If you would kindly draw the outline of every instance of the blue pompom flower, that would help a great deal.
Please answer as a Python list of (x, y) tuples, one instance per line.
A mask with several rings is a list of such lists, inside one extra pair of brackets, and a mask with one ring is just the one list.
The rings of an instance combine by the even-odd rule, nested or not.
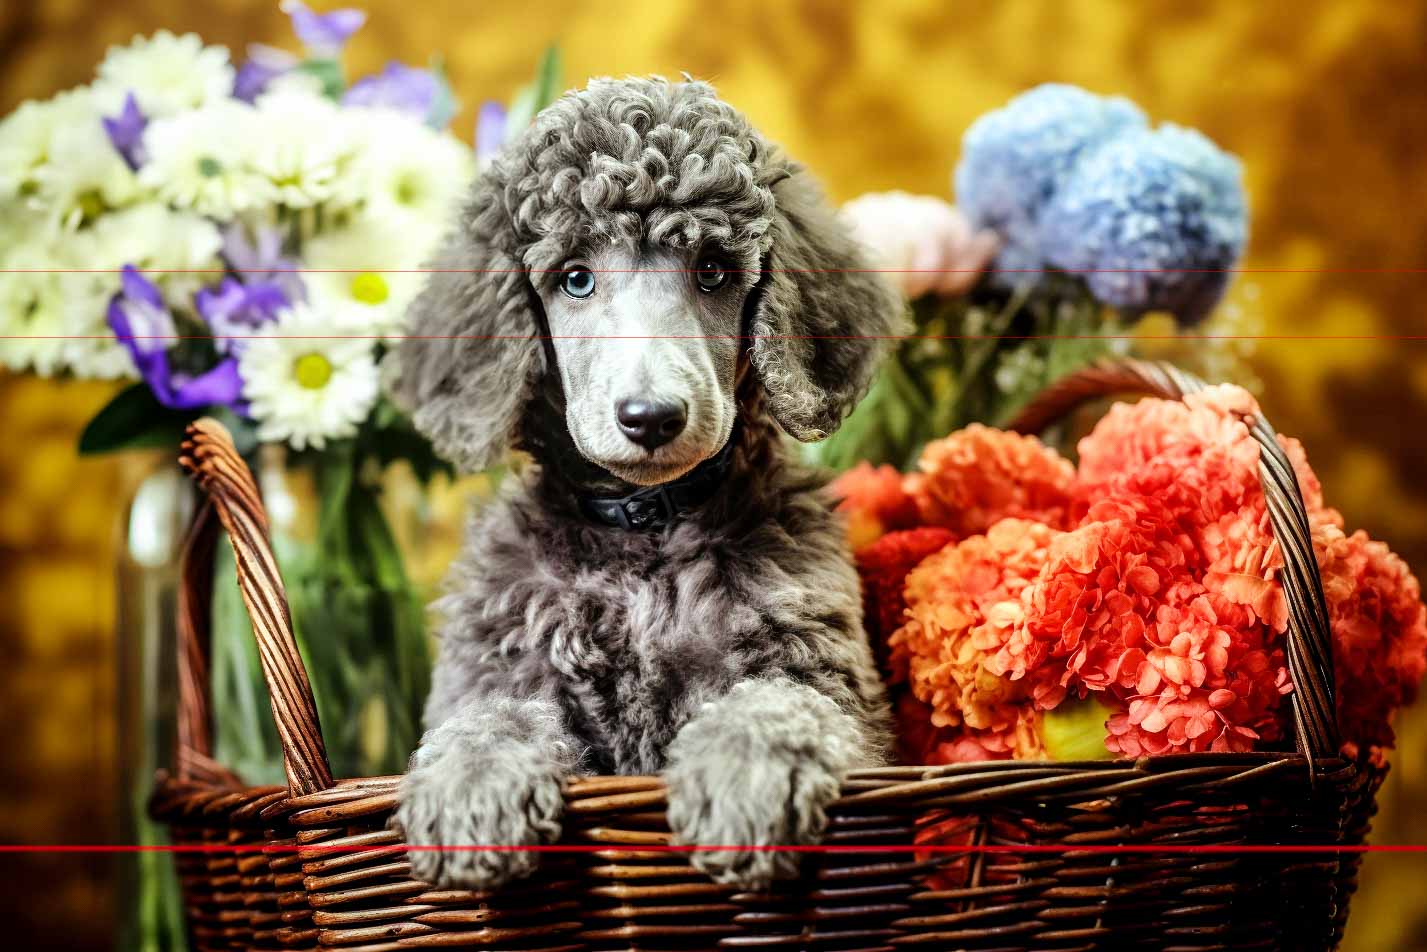
[(1043, 261), (1055, 267), (1082, 274), (1090, 290), (1099, 300), (1132, 314), (1158, 309), (1173, 312), (1182, 324), (1192, 325), (1207, 317), (1227, 286), (1229, 274), (1247, 239), (1247, 215), (1240, 163), (1198, 132), (1166, 123), (1159, 128), (1127, 131), (1083, 157), (1046, 206), (1041, 217), (1038, 244)]
[(1033, 282), (1045, 260), (1039, 249), (1038, 226), (1043, 210), (1086, 152), (1127, 131), (1145, 128), (1146, 120), (1141, 110), (1124, 98), (1099, 96), (1074, 86), (1048, 83), (1021, 94), (1004, 107), (980, 117), (964, 135), (961, 159), (954, 176), (958, 205), (976, 226), (994, 230), (1004, 242), (995, 266), (1012, 285)]

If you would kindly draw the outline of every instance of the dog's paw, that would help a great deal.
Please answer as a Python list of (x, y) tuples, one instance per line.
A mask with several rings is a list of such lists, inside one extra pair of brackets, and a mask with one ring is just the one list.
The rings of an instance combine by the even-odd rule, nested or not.
[[(826, 825), (825, 807), (840, 794), (840, 778), (816, 759), (790, 752), (760, 757), (753, 763), (713, 751), (708, 755), (674, 762), (664, 776), (668, 786), (668, 819), (677, 843), (699, 847), (690, 854), (690, 863), (716, 881), (754, 889), (765, 888), (772, 880), (796, 877), (799, 868), (800, 853), (765, 849), (771, 846), (806, 845), (817, 843)], [(744, 847), (731, 849), (705, 849), (717, 846)]]
[(560, 836), (563, 805), (561, 777), (553, 770), (532, 770), (518, 757), (502, 757), (495, 751), (474, 759), (458, 747), (443, 751), (424, 748), (413, 757), (411, 768), (401, 784), (393, 826), (405, 835), (412, 876), (440, 887), (478, 890), (494, 888), (532, 873), (538, 861), (536, 852), (514, 849), (495, 850), (469, 849), (482, 846), (525, 847), (553, 842)]

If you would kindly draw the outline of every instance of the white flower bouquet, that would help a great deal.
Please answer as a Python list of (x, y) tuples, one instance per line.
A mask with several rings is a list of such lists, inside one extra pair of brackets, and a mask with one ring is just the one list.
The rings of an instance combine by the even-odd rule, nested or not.
[[(0, 124), (0, 360), (11, 370), (89, 378), (137, 378), (90, 421), (79, 448), (90, 453), (144, 446), (176, 449), (184, 426), (200, 414), (220, 416), (248, 452), (274, 443), (313, 472), (322, 504), (315, 558), (294, 554), (284, 567), (301, 615), (302, 591), (314, 582), (298, 565), (322, 574), (314, 597), (328, 600), (338, 584), (406, 589), (405, 574), (378, 504), (372, 470), (402, 458), (424, 479), (441, 467), (425, 442), (381, 395), (379, 369), (391, 342), (402, 334), (405, 309), (421, 286), (423, 265), (477, 171), (478, 151), (446, 131), (457, 105), (439, 67), (422, 70), (396, 62), (348, 86), (340, 60), (343, 46), (366, 19), (357, 9), (316, 14), (298, 1), (285, 4), (304, 55), (255, 45), (236, 67), (227, 49), (164, 31), (109, 50), (91, 84), (21, 106)], [(554, 94), (558, 65), (552, 49), (534, 82), (509, 111), (491, 102), (481, 110), (477, 141), (488, 152)], [(360, 765), (363, 772), (400, 768), (414, 734), (425, 681), (419, 674), (389, 706), (399, 723), (387, 755)], [(334, 635), (384, 624), (414, 633), (403, 650), (423, 656), (419, 602), (405, 624), (356, 612)]]
[[(164, 31), (109, 50), (91, 84), (23, 105), (0, 121), (0, 364), (19, 373), (132, 381), (91, 421), (80, 439), (82, 453), (161, 446), (173, 457), (185, 425), (202, 414), (221, 417), (259, 472), (278, 470), (263, 486), (271, 510), (303, 496), (283, 486), (310, 482), (309, 509), (290, 534), (274, 521), (274, 543), (338, 775), (399, 773), (416, 742), (430, 671), (423, 610), (429, 595), (411, 581), (381, 495), (388, 463), (405, 461), (423, 482), (441, 467), (427, 443), (382, 395), (379, 373), (429, 257), (485, 155), (558, 93), (558, 58), (552, 49), (510, 110), (490, 102), (480, 110), (475, 148), (447, 131), (458, 107), (440, 69), (393, 64), (348, 85), (341, 62), (343, 46), (366, 18), (358, 9), (316, 14), (298, 1), (285, 4), (303, 53), (253, 46), (238, 64), (227, 49)], [(221, 550), (216, 568), (211, 651), (215, 754), (254, 782), (282, 782), (281, 760), (245, 612)], [(176, 942), (164, 871), (149, 865), (139, 874), (138, 926), (124, 945), (154, 950)]]
[[(299, 451), (357, 437), (363, 426), (390, 418), (379, 411), (378, 365), (388, 340), (401, 333), (404, 309), (421, 284), (420, 269), (477, 166), (474, 150), (444, 130), (456, 106), (439, 70), (393, 65), (345, 87), (339, 57), (343, 43), (364, 21), (360, 11), (342, 10), (321, 16), (294, 2), (286, 7), (306, 51), (305, 58), (260, 46), (236, 69), (226, 49), (165, 31), (110, 50), (90, 85), (22, 106), (0, 124), (0, 323), (5, 343), (0, 358), (10, 369), (95, 378), (140, 377), (86, 432), (83, 449), (91, 451), (171, 441), (180, 423), (197, 412), (226, 411), (258, 441), (281, 441)], [(498, 138), (500, 125), (487, 121), (482, 132)]]

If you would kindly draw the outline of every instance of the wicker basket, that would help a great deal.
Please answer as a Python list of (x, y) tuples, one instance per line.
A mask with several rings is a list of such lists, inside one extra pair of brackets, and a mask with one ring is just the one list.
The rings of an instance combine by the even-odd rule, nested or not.
[[(151, 808), (187, 850), (178, 859), (193, 943), (199, 949), (312, 949), (383, 950), (466, 947), (535, 950), (818, 949), (1328, 949), (1340, 938), (1357, 870), (1355, 847), (1364, 840), (1381, 771), (1340, 758), (1334, 717), (1332, 668), (1325, 608), (1304, 510), (1293, 472), (1265, 422), (1249, 421), (1264, 453), (1261, 469), (1274, 531), (1284, 551), (1297, 752), (1183, 755), (1126, 762), (1006, 762), (859, 771), (833, 808), (823, 850), (806, 855), (802, 878), (764, 894), (714, 884), (669, 850), (663, 783), (654, 777), (595, 777), (569, 783), (564, 845), (581, 848), (547, 854), (533, 879), (491, 894), (440, 890), (411, 878), (401, 840), (386, 827), (397, 797), (398, 777), (332, 780), (308, 682), (295, 643), (256, 485), (219, 424), (203, 420), (191, 427), (183, 462), (210, 494), (187, 542), (180, 607), (179, 756), (171, 774), (160, 777)], [(234, 546), (241, 590), (252, 619), (285, 757), (288, 787), (248, 787), (210, 757), (206, 647), (212, 557), (221, 522)], [(1018, 429), (1037, 431), (1088, 400), (1130, 390), (1176, 399), (1203, 383), (1163, 365), (1121, 361), (1070, 376), (1046, 392), (1024, 415)], [(918, 836), (948, 845), (938, 853), (910, 846)]]

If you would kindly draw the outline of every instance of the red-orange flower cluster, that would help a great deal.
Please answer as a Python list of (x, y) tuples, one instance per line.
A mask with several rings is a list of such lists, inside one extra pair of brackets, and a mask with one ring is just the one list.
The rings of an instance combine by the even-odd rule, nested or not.
[(996, 674), (988, 663), (1025, 622), (1021, 596), (1046, 559), (1048, 543), (1055, 530), (1043, 524), (1011, 517), (995, 523), (986, 534), (971, 536), (928, 557), (908, 575), (906, 585), (906, 623), (892, 634), (890, 662), (894, 672), (905, 672), (913, 695), (932, 707), (932, 724), (941, 728), (962, 728), (984, 748), (1030, 758), (1041, 751), (1027, 702), (1027, 684)]
[(906, 605), (904, 590), (907, 576), (923, 559), (954, 541), (954, 536), (949, 530), (939, 527), (923, 527), (914, 529), (891, 532), (859, 550), (855, 555), (862, 583), (865, 621), (872, 636), (872, 646), (880, 669), (887, 673), (888, 639), (876, 633), (890, 634), (902, 624)]
[(918, 526), (920, 522), (915, 502), (904, 488), (905, 477), (890, 465), (876, 467), (864, 462), (843, 473), (829, 485), (829, 492), (838, 502), (838, 510), (846, 515), (848, 538), (855, 552), (871, 544), (888, 532)]
[[(888, 468), (860, 472), (861, 492), (846, 493), (850, 512), (873, 513), (879, 526), (906, 527), (910, 500), (922, 529), (896, 531), (857, 553), (868, 596), (867, 622), (875, 643), (885, 644), (889, 679), (908, 693), (898, 704), (905, 753), (923, 762), (1044, 755), (1038, 718), (1070, 697), (1096, 696), (1110, 708), (1105, 740), (1108, 751), (1128, 756), (1202, 750), (1248, 750), (1285, 737), (1290, 686), (1285, 657), (1287, 605), (1277, 577), (1284, 559), (1272, 533), (1258, 471), (1260, 449), (1244, 420), (1259, 411), (1251, 395), (1237, 387), (1216, 387), (1179, 401), (1151, 400), (1115, 406), (1079, 447), (1079, 470), (1033, 439), (975, 426), (928, 446), (916, 473), (899, 480)], [(1427, 616), (1417, 582), (1399, 559), (1361, 533), (1346, 537), (1297, 441), (1281, 439), (1305, 496), (1331, 616), (1344, 740), (1369, 749), (1391, 745), (1390, 713), (1413, 698), (1427, 664)]]
[(984, 532), (1000, 519), (1011, 517), (1029, 519), (1059, 528), (1064, 526), (1072, 500), (1076, 471), (1069, 462), (1034, 438), (974, 424), (925, 446), (916, 472), (906, 477), (906, 488), (920, 516), (920, 524), (946, 527), (961, 536)]
[(1393, 711), (1414, 699), (1427, 666), (1427, 609), (1423, 605), (1419, 583), (1404, 563), (1381, 543), (1371, 540), (1361, 531), (1346, 536), (1338, 525), (1324, 521), (1314, 526), (1314, 545), (1323, 580), (1334, 638), (1334, 656), (1339, 722), (1344, 740), (1361, 748), (1390, 748), (1395, 741), (1390, 721)]

